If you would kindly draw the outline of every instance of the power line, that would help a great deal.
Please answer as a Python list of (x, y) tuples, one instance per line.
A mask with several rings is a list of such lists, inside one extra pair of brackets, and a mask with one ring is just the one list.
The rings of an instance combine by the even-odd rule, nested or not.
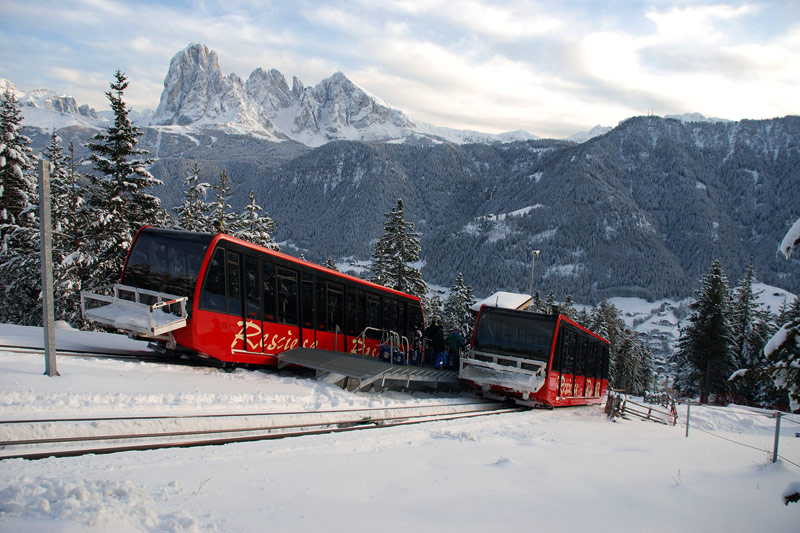
[[(721, 436), (714, 433), (697, 427), (693, 427), (692, 429), (697, 430), (720, 439), (742, 446), (748, 448), (762, 452), (769, 452), (767, 450), (743, 443)], [(794, 462), (778, 454), (778, 457), (788, 463), (800, 468), (800, 464)]]

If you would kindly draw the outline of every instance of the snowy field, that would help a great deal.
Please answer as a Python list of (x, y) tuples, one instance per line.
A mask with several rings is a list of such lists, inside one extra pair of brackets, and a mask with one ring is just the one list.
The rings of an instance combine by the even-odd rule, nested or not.
[[(7, 460), (0, 462), (0, 532), (158, 531), (314, 531), (475, 531), (654, 531), (797, 532), (800, 528), (800, 504), (783, 505), (781, 496), (787, 486), (800, 480), (800, 445), (800, 416), (783, 418), (779, 463), (770, 463), (775, 421), (737, 408), (692, 407), (690, 437), (685, 439), (685, 405), (679, 426), (671, 427), (635, 420), (608, 421), (600, 407), (529, 412), (395, 428), (222, 446), (31, 461)], [(410, 405), (464, 400), (441, 394), (349, 393), (336, 387), (287, 373), (218, 370), (129, 362), (59, 357), (60, 377), (45, 377), (43, 356), (0, 352), (0, 419), (69, 416), (287, 411)], [(134, 342), (117, 336), (58, 331), (58, 347), (125, 347)], [(0, 344), (36, 343), (41, 330), (0, 325)]]

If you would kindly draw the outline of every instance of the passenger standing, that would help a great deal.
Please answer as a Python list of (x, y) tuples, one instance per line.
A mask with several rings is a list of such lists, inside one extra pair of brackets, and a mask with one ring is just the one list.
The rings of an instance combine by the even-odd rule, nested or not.
[(459, 331), (453, 329), (448, 336), (447, 341), (447, 363), (449, 363), (448, 367), (452, 369), (455, 368), (458, 363), (458, 359), (460, 352), (460, 350), (464, 343), (463, 338)]
[(434, 328), (432, 332), (431, 343), (432, 350), (435, 355), (434, 366), (437, 369), (446, 367), (446, 357), (445, 348), (446, 350), (443, 328), (441, 320), (437, 318), (434, 322)]

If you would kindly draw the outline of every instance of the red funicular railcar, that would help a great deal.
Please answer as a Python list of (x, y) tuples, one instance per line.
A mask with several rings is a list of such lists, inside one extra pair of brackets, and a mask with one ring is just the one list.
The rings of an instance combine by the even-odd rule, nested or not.
[(226, 362), (271, 365), (278, 364), (277, 355), (296, 347), (314, 348), (378, 356), (382, 336), (391, 331), (396, 339), (410, 338), (413, 326), (422, 326), (424, 318), (419, 298), (328, 269), (224, 234), (212, 234), (144, 227), (138, 233), (129, 251), (119, 284), (114, 286), (112, 297), (85, 292), (83, 307), (85, 318), (119, 327), (139, 336), (152, 338), (173, 351), (186, 351)]
[(491, 397), (509, 397), (524, 405), (568, 406), (600, 403), (608, 388), (609, 342), (563, 315), (545, 314), (494, 307), (483, 305), (479, 312), (469, 354), (460, 361), (459, 376)]

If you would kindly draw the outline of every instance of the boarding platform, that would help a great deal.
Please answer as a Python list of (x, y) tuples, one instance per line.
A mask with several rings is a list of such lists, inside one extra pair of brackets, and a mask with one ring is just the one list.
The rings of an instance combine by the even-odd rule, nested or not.
[(327, 375), (339, 375), (355, 380), (356, 384), (354, 390), (365, 390), (372, 385), (387, 387), (393, 385), (409, 387), (415, 384), (437, 389), (440, 385), (459, 386), (458, 371), (439, 369), (428, 367), (397, 365), (374, 358), (327, 350), (308, 348), (295, 348), (278, 355), (279, 367), (295, 365), (316, 370), (318, 378)]

